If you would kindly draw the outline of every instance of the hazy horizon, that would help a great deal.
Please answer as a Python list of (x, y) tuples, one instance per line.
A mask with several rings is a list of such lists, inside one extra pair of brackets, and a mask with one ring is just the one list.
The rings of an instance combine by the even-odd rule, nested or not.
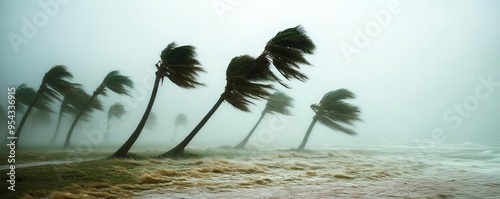
[[(113, 135), (120, 135), (117, 141), (126, 139), (133, 132), (148, 102), (154, 78), (154, 65), (159, 59), (159, 53), (170, 43), (195, 46), (201, 65), (206, 71), (198, 79), (207, 86), (191, 90), (181, 89), (166, 79), (160, 88), (153, 109), (159, 121), (154, 131), (145, 130), (140, 138), (170, 141), (177, 113), (186, 113), (189, 125), (179, 128), (175, 145), (191, 131), (217, 100), (224, 88), (226, 67), (233, 57), (245, 54), (258, 56), (268, 40), (281, 30), (302, 25), (317, 47), (315, 54), (306, 57), (314, 66), (302, 66), (302, 71), (311, 78), (306, 82), (290, 81), (291, 90), (275, 85), (294, 99), (291, 117), (267, 115), (259, 127), (251, 144), (258, 146), (256, 141), (263, 145), (298, 146), (314, 114), (308, 106), (317, 103), (326, 92), (342, 88), (348, 89), (356, 94), (356, 99), (348, 101), (360, 107), (362, 121), (352, 127), (359, 135), (349, 136), (317, 124), (307, 144), (359, 144), (386, 141), (430, 141), (438, 143), (499, 142), (500, 90), (500, 29), (497, 24), (500, 17), (500, 1), (473, 1), (392, 1), (388, 0), (364, 2), (343, 0), (339, 1), (244, 1), (128, 1), (106, 0), (79, 1), (29, 0), (29, 1), (0, 1), (1, 19), (1, 84), (4, 91), (0, 95), (3, 99), (7, 98), (5, 88), (24, 83), (37, 90), (45, 72), (55, 65), (65, 65), (74, 76), (73, 82), (82, 84), (90, 95), (109, 71), (118, 70), (135, 82), (133, 98), (113, 94), (98, 97), (104, 102), (105, 110), (116, 101), (123, 102), (129, 112), (122, 120), (115, 120), (116, 128)], [(235, 145), (249, 132), (264, 108), (265, 100), (260, 100), (250, 107), (251, 113), (242, 112), (224, 102), (189, 146), (212, 144)], [(75, 133), (74, 143), (85, 138), (77, 133), (98, 129), (107, 112), (96, 112), (91, 123), (82, 123)], [(52, 121), (54, 125), (39, 130), (50, 137), (55, 129), (57, 114), (53, 114)], [(54, 103), (54, 110), (58, 112), (60, 104)], [(0, 105), (6, 107), (6, 100), (1, 100)]]

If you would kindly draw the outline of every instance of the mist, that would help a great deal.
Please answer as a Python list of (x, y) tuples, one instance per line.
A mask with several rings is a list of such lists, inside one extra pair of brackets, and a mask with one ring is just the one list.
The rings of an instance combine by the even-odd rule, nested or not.
[[(350, 102), (360, 107), (362, 121), (351, 126), (359, 135), (350, 136), (317, 124), (309, 141), (310, 146), (333, 145), (362, 145), (368, 143), (407, 142), (411, 145), (424, 141), (444, 143), (495, 142), (499, 141), (500, 61), (500, 30), (498, 26), (500, 3), (496, 1), (375, 1), (361, 3), (356, 1), (271, 2), (265, 1), (96, 1), (34, 1), (1, 1), (1, 59), (1, 88), (16, 87), (23, 83), (38, 90), (44, 74), (54, 65), (65, 65), (74, 76), (71, 81), (82, 85), (91, 95), (109, 71), (116, 70), (131, 78), (135, 84), (131, 97), (113, 94), (97, 97), (104, 102), (105, 110), (93, 112), (90, 122), (79, 122), (71, 142), (75, 144), (86, 138), (83, 132), (102, 131), (107, 121), (107, 108), (115, 102), (124, 103), (127, 112), (123, 119), (112, 121), (111, 144), (121, 145), (130, 135), (137, 125), (146, 107), (153, 86), (155, 67), (162, 49), (173, 40), (180, 45), (192, 45), (196, 47), (197, 57), (206, 73), (200, 74), (199, 80), (207, 86), (189, 90), (179, 88), (166, 79), (161, 85), (152, 111), (157, 115), (157, 125), (151, 129), (145, 129), (137, 142), (138, 146), (158, 146), (173, 147), (185, 137), (210, 109), (224, 90), (226, 69), (229, 62), (235, 56), (246, 54), (258, 56), (267, 41), (283, 29), (302, 25), (317, 47), (314, 55), (306, 56), (313, 66), (302, 66), (301, 70), (310, 78), (305, 82), (294, 80), (287, 82), (292, 89), (287, 89), (277, 84), (276, 88), (294, 98), (291, 116), (267, 115), (248, 144), (255, 147), (297, 147), (314, 115), (309, 106), (320, 101), (324, 93), (341, 88), (350, 89), (357, 97)], [(189, 146), (216, 146), (237, 144), (254, 125), (265, 105), (265, 100), (254, 100), (250, 113), (240, 111), (224, 102)], [(57, 114), (52, 114), (52, 124), (42, 126), (32, 133), (36, 137), (26, 143), (43, 146), (54, 131)], [(171, 142), (175, 118), (180, 113), (187, 115), (188, 125), (179, 127), (175, 140)], [(69, 127), (72, 117), (63, 118), (62, 133)], [(59, 106), (57, 101), (52, 106), (57, 113)], [(6, 100), (6, 91), (0, 94)], [(0, 105), (7, 107), (3, 99)]]

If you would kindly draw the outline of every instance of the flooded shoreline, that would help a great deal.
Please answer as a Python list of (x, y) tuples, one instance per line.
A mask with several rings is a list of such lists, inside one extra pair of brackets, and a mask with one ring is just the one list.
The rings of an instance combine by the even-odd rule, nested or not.
[[(443, 147), (430, 153), (422, 154), (419, 148), (393, 144), (380, 146), (352, 147), (332, 147), (318, 146), (313, 150), (300, 151), (279, 149), (265, 150), (235, 150), (230, 147), (202, 147), (189, 149), (192, 156), (180, 159), (167, 159), (147, 158), (161, 153), (162, 149), (144, 149), (136, 159), (91, 160), (78, 163), (67, 163), (55, 160), (26, 163), (35, 165), (49, 162), (62, 163), (44, 166), (49, 170), (44, 178), (61, 178), (56, 182), (67, 186), (48, 192), (47, 197), (52, 198), (170, 198), (329, 198), (496, 198), (500, 195), (500, 148), (496, 146), (483, 146), (451, 145)], [(95, 169), (100, 169), (105, 174), (96, 174), (99, 181), (88, 184), (78, 178), (71, 179), (74, 175), (88, 178)], [(101, 151), (94, 156), (103, 158), (105, 151)], [(25, 168), (38, 172), (39, 166)], [(113, 176), (122, 177), (114, 181)], [(25, 173), (21, 168), (20, 173)]]

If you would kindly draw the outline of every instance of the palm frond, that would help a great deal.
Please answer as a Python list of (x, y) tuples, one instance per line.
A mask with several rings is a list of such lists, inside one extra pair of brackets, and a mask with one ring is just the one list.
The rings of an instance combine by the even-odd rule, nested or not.
[(123, 115), (125, 115), (127, 111), (125, 109), (124, 105), (118, 102), (115, 103), (109, 107), (108, 114), (108, 119), (115, 118), (121, 119)]
[(307, 54), (313, 54), (315, 46), (311, 39), (307, 35), (304, 29), (300, 26), (294, 27), (278, 32), (276, 36), (269, 40), (263, 53), (257, 58), (254, 66), (249, 69), (247, 77), (251, 80), (264, 80), (268, 81), (273, 80), (288, 88), (290, 87), (286, 84), (271, 71), (270, 67), (273, 64), (280, 74), (288, 80), (292, 79), (296, 79), (300, 81), (305, 81), (309, 78), (305, 74), (299, 71), (301, 64), (307, 65), (311, 65), (304, 56)]
[(266, 104), (266, 108), (264, 110), (265, 112), (274, 113), (278, 113), (286, 115), (290, 115), (291, 113), (289, 109), (289, 108), (294, 106), (292, 104), (293, 99), (284, 93), (279, 91), (275, 91), (268, 99)]
[(345, 127), (341, 125), (334, 121), (333, 121), (326, 117), (319, 116), (318, 119), (319, 122), (324, 125), (328, 127), (333, 130), (337, 130), (347, 134), (350, 135), (357, 135), (357, 133), (351, 129)]
[(109, 73), (108, 74), (104, 79), (102, 85), (104, 85), (104, 87), (101, 91), (97, 91), (101, 94), (106, 96), (107, 94), (107, 89), (108, 89), (118, 94), (131, 96), (130, 94), (130, 90), (128, 90), (134, 87), (133, 81), (129, 78), (129, 77), (121, 75), (119, 71), (118, 70), (114, 70)]
[[(63, 102), (61, 106), (64, 112), (68, 113), (74, 116), (77, 116), (81, 110), (85, 107), (86, 103), (88, 103), (91, 97), (91, 96), (84, 91), (80, 86), (74, 86), (64, 97)], [(90, 118), (90, 113), (91, 113), (95, 110), (103, 110), (103, 106), (101, 101), (97, 98), (95, 98), (89, 105), (85, 110), (81, 117), (82, 117), (83, 120), (88, 121)]]
[(175, 125), (180, 126), (178, 125), (183, 126), (187, 125), (187, 118), (185, 114), (181, 113), (180, 113), (176, 116)]
[(67, 70), (66, 66), (60, 65), (56, 65), (49, 70), (45, 75), (42, 81), (41, 91), (50, 98), (58, 99), (57, 100), (62, 102), (61, 98), (65, 93), (70, 91), (73, 86), (78, 85), (68, 81), (67, 79), (71, 79), (73, 77), (71, 73)]
[[(16, 100), (16, 111), (24, 111), (24, 109), (21, 105), (30, 106), (30, 105), (36, 97), (37, 93), (33, 88), (26, 86), (26, 84), (21, 84), (16, 90), (15, 96)], [(35, 108), (46, 111), (50, 112), (54, 112), (53, 111), (50, 107), (51, 101), (51, 99), (45, 95), (41, 95), (34, 106)]]
[(180, 87), (189, 89), (194, 88), (198, 86), (203, 86), (204, 84), (197, 81), (197, 78), (200, 72), (205, 72), (200, 66), (200, 62), (196, 58), (195, 46), (186, 45), (184, 46), (177, 46), (176, 42), (171, 42), (160, 54), (161, 59), (161, 63), (158, 69), (159, 73), (164, 77), (165, 76), (169, 78), (172, 82)]
[(356, 133), (352, 130), (341, 125), (340, 123), (351, 125), (356, 121), (361, 121), (360, 116), (361, 110), (356, 106), (343, 101), (343, 100), (352, 99), (356, 96), (350, 91), (346, 89), (339, 89), (337, 90), (328, 92), (324, 95), (319, 104), (314, 104), (310, 106), (316, 114), (315, 117), (317, 117), (319, 122), (330, 128), (334, 130), (338, 130), (350, 135), (355, 135)]
[(225, 91), (223, 94), (225, 100), (229, 103), (236, 108), (246, 112), (250, 112), (248, 107), (250, 104), (254, 104), (250, 99), (265, 99), (271, 95), (270, 90), (274, 89), (273, 85), (267, 84), (258, 83), (255, 81), (253, 81), (245, 77), (246, 73), (249, 67), (253, 66), (255, 59), (247, 55), (239, 56), (232, 59), (228, 66), (226, 73), (226, 84)]

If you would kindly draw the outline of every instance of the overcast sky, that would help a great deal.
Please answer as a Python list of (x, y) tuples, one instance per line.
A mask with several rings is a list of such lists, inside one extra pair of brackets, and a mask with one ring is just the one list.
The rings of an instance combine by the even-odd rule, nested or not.
[[(171, 136), (175, 116), (183, 111), (188, 117), (188, 126), (180, 128), (179, 139), (187, 134), (209, 110), (222, 92), (225, 84), (225, 70), (232, 57), (244, 54), (258, 56), (268, 40), (281, 30), (299, 25), (303, 26), (317, 47), (315, 54), (307, 57), (314, 66), (304, 66), (303, 70), (310, 78), (308, 82), (290, 81), (292, 89), (278, 88), (294, 98), (293, 116), (288, 118), (266, 117), (257, 131), (253, 144), (298, 146), (314, 114), (308, 106), (319, 101), (325, 92), (345, 87), (357, 94), (357, 99), (348, 101), (361, 107), (363, 121), (353, 127), (360, 135), (353, 137), (332, 131), (321, 125), (316, 126), (309, 141), (311, 145), (349, 143), (363, 143), (367, 141), (400, 141), (431, 140), (448, 143), (479, 142), (498, 142), (500, 137), (500, 27), (500, 1), (429, 0), (417, 1), (339, 1), (325, 0), (303, 1), (225, 0), (153, 1), (92, 0), (82, 1), (30, 0), (0, 0), (0, 44), (1, 88), (25, 83), (37, 89), (45, 72), (55, 65), (66, 65), (74, 76), (73, 81), (84, 85), (86, 90), (91, 94), (110, 70), (119, 70), (135, 81), (134, 99), (112, 95), (100, 97), (107, 107), (117, 101), (125, 102), (129, 113), (116, 129), (125, 139), (133, 131), (148, 101), (154, 75), (154, 66), (162, 49), (171, 42), (196, 46), (199, 59), (206, 72), (199, 77), (207, 86), (192, 90), (182, 90), (167, 80), (160, 88), (153, 111), (158, 117), (159, 125), (154, 132), (144, 132), (143, 137), (163, 136), (166, 141)], [(262, 100), (251, 107), (252, 113), (244, 113), (224, 103), (192, 142), (195, 144), (215, 143), (233, 146), (242, 139), (255, 123), (266, 103)], [(106, 113), (97, 113), (93, 122), (82, 128), (90, 129), (105, 117)], [(0, 95), (6, 99), (6, 90)]]

